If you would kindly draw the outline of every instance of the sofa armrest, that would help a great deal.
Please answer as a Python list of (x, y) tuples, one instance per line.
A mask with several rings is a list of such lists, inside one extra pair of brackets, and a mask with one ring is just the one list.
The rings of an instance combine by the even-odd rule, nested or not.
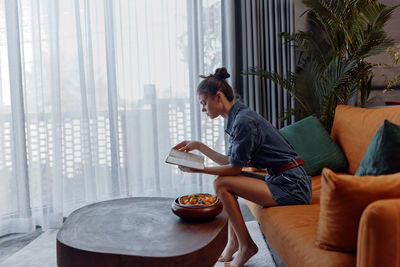
[(357, 267), (371, 267), (375, 266), (386, 267), (400, 266), (400, 199), (385, 199), (372, 202), (363, 212), (360, 221), (358, 236), (357, 261)]

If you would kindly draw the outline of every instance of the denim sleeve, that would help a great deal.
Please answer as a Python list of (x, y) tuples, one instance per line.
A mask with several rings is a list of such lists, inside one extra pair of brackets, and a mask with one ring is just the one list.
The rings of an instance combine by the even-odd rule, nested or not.
[(260, 135), (258, 134), (257, 127), (252, 123), (242, 123), (234, 127), (232, 136), (231, 140), (230, 163), (234, 166), (244, 166), (242, 167), (248, 166), (251, 160), (254, 153), (260, 142)]

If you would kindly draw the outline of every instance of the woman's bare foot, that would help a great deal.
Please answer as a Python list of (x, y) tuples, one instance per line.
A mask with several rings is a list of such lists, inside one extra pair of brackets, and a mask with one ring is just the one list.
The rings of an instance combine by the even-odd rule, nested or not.
[(228, 262), (232, 260), (232, 256), (237, 250), (238, 252), (238, 245), (237, 241), (230, 240), (230, 241), (228, 245), (221, 256), (219, 257), (218, 262)]
[(224, 266), (235, 267), (241, 267), (253, 256), (258, 252), (258, 248), (254, 243), (248, 247), (243, 247), (239, 248), (239, 250), (237, 254), (233, 260)]

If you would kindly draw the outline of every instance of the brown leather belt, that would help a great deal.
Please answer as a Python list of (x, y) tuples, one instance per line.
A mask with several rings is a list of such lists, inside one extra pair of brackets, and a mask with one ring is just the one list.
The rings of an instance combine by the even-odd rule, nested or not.
[(286, 163), (274, 168), (270, 168), (269, 170), (271, 170), (274, 174), (279, 173), (292, 168), (305, 164), (305, 161), (302, 159), (298, 159)]

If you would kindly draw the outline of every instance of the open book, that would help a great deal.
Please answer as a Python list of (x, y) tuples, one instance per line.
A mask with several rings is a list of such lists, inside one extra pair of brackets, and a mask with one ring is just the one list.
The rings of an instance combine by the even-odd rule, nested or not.
[(204, 169), (204, 157), (202, 156), (187, 152), (182, 152), (178, 150), (174, 149), (171, 149), (171, 150), (165, 161), (167, 163), (182, 166), (189, 167), (195, 169)]

